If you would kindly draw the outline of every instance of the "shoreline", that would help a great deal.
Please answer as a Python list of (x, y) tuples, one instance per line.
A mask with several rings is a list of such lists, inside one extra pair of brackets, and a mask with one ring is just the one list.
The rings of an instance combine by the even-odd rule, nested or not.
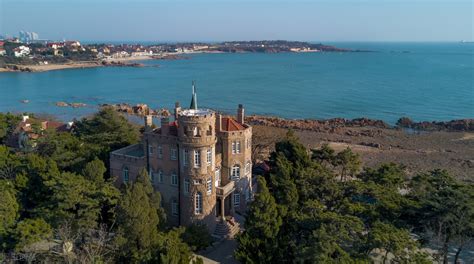
[[(128, 62), (150, 60), (157, 59), (150, 56), (135, 56), (133, 57), (115, 58), (99, 60), (95, 61), (75, 61), (66, 63), (33, 65), (7, 65), (11, 68), (0, 68), (0, 72), (32, 72), (34, 73), (39, 72), (43, 72), (59, 70), (74, 69), (94, 68), (99, 67), (110, 67), (115, 65), (135, 67), (137, 66), (134, 64), (126, 64), (123, 62)], [(106, 66), (103, 62), (109, 63)]]
[[(35, 64), (31, 65), (11, 64), (7, 66), (10, 68), (0, 68), (0, 73), (7, 72), (43, 72), (59, 70), (93, 68), (98, 67), (111, 66), (109, 65), (103, 65), (102, 62), (115, 63), (151, 60), (167, 60), (190, 59), (185, 55), (202, 54), (229, 54), (252, 53), (261, 53), (259, 52), (244, 51), (238, 52), (233, 52), (219, 51), (200, 51), (186, 52), (166, 53), (159, 55), (148, 55), (134, 56), (115, 58), (111, 58), (99, 59), (95, 61), (74, 61), (66, 63), (48, 64)], [(300, 51), (295, 51), (275, 52), (278, 53), (292, 53), (296, 54), (315, 53), (324, 53), (324, 51), (318, 50), (304, 50)], [(276, 54), (271, 52), (270, 52), (264, 54)], [(351, 51), (356, 53), (357, 51)], [(126, 64), (121, 66), (127, 66)]]

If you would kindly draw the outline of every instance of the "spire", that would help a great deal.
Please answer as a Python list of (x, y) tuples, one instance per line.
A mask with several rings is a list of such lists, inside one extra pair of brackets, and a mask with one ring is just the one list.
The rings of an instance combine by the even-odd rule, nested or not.
[(197, 104), (197, 97), (195, 85), (195, 81), (193, 81), (192, 84), (192, 98), (190, 106), (190, 109), (194, 109), (196, 110), (198, 109)]

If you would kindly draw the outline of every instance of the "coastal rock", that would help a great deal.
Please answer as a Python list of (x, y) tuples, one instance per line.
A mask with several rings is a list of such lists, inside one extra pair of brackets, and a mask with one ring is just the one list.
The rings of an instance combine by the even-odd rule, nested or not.
[[(365, 127), (388, 128), (391, 126), (380, 120), (374, 120), (366, 118), (359, 118), (351, 120), (342, 118), (336, 118), (325, 120), (299, 119), (285, 119), (274, 117), (259, 116), (253, 115), (255, 116), (248, 116), (246, 119), (247, 122), (254, 125), (260, 125), (291, 129), (311, 130), (312, 131), (332, 133), (342, 133), (342, 127)], [(374, 133), (371, 129), (368, 133), (351, 131), (347, 133), (354, 133), (354, 136), (374, 136)]]
[(74, 108), (83, 107), (88, 106), (84, 103), (70, 103), (69, 105)]
[(436, 121), (430, 122), (426, 121), (418, 122), (413, 122), (408, 118), (402, 118), (398, 120), (397, 125), (404, 128), (410, 128), (419, 130), (430, 131), (463, 131), (470, 132), (474, 131), (474, 119), (466, 119), (454, 120), (443, 122), (434, 122)]
[(59, 101), (61, 102), (56, 102), (56, 106), (61, 107), (65, 107), (69, 106), (69, 104), (65, 102)]

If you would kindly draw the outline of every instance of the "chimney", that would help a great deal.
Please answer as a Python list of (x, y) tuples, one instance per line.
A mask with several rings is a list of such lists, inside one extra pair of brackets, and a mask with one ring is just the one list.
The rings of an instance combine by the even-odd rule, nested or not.
[(244, 124), (245, 122), (244, 117), (245, 119), (244, 114), (244, 109), (242, 104), (240, 104), (238, 105), (237, 116), (237, 122), (241, 124)]
[(153, 123), (153, 116), (151, 115), (145, 115), (144, 119), (145, 127), (145, 131), (151, 131)]
[(176, 122), (178, 119), (179, 112), (181, 111), (180, 103), (178, 102), (176, 102), (175, 105), (174, 114)]
[(161, 135), (168, 135), (169, 133), (169, 117), (162, 117), (161, 120)]
[(216, 131), (219, 132), (222, 130), (222, 115), (221, 113), (217, 113), (216, 120)]

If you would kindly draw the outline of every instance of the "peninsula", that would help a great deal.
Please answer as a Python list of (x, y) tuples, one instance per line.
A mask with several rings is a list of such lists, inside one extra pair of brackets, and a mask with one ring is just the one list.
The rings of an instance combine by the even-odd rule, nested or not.
[(10, 72), (14, 71), (33, 72), (65, 69), (116, 66), (139, 67), (144, 65), (133, 63), (135, 61), (155, 59), (183, 59), (185, 54), (204, 53), (274, 53), (291, 52), (295, 53), (312, 52), (365, 52), (361, 50), (355, 50), (326, 45), (295, 41), (274, 40), (252, 41), (233, 41), (218, 43), (189, 42), (185, 43), (162, 43), (146, 45), (140, 44), (112, 44), (108, 43), (84, 44), (78, 41), (47, 41), (31, 43), (24, 43), (16, 39), (0, 40), (0, 72)]

